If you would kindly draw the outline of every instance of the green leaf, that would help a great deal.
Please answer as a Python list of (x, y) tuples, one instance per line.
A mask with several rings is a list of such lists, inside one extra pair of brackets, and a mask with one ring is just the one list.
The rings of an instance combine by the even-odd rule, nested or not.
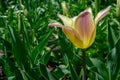
[(50, 71), (48, 71), (46, 66), (45, 65), (40, 63), (40, 71), (42, 75), (45, 79), (46, 80), (55, 80), (51, 74)]
[(64, 76), (64, 74), (60, 68), (58, 67), (53, 73), (53, 74), (56, 78), (58, 80)]
[(42, 75), (45, 79), (45, 80), (49, 80), (49, 75), (48, 77), (47, 69), (45, 65), (40, 63), (40, 71)]
[(45, 37), (38, 45), (38, 46), (35, 47), (32, 52), (31, 57), (34, 63), (36, 63), (36, 60), (39, 54), (41, 54), (44, 48), (52, 34), (53, 30), (54, 29), (50, 30), (50, 31)]
[(8, 25), (9, 32), (12, 39), (12, 43), (13, 53), (17, 63), (20, 68), (23, 69), (23, 65), (24, 65), (28, 64), (26, 63), (27, 57), (27, 52), (24, 45), (23, 44), (20, 39), (18, 35), (16, 34), (15, 33), (11, 27), (9, 26)]
[(40, 61), (41, 63), (46, 65), (48, 62), (50, 58), (50, 53), (45, 53), (41, 56)]
[[(24, 46), (26, 46), (22, 41), (20, 38), (20, 37), (15, 30), (12, 29), (12, 27), (8, 26), (8, 28), (10, 35), (12, 39), (12, 51), (16, 62), (18, 67), (21, 73), (23, 78), (34, 79), (35, 77), (35, 79), (37, 78), (33, 75), (33, 71), (31, 70), (31, 66), (29, 66), (34, 64), (31, 63), (31, 59), (27, 57), (29, 57), (29, 54), (26, 47)], [(25, 73), (22, 71), (20, 70), (24, 70), (25, 72)]]
[(116, 44), (114, 48), (115, 49), (111, 49), (113, 50), (109, 53), (108, 58), (108, 64), (107, 62), (109, 71), (109, 76), (111, 80), (116, 79), (117, 76), (120, 68), (120, 60), (119, 62), (120, 56), (120, 49), (119, 51), (120, 47), (120, 39), (119, 39)]
[(108, 42), (110, 50), (114, 48), (116, 41), (117, 40), (113, 30), (112, 27), (109, 26), (109, 21), (108, 24), (108, 40), (109, 44)]
[(98, 74), (97, 75), (99, 80), (109, 80), (109, 76), (108, 69), (107, 70), (106, 65), (99, 60), (97, 59), (92, 59), (91, 57), (91, 60), (93, 64), (97, 69)]
[(30, 47), (30, 41), (33, 40), (28, 37), (29, 36), (28, 31), (29, 29), (31, 32), (32, 34), (32, 32), (31, 28), (27, 29), (25, 25), (24, 19), (22, 18), (24, 18), (21, 14), (20, 18), (21, 22), (20, 20), (21, 24), (19, 27), (23, 28), (21, 30), (22, 34), (25, 39), (24, 39), (26, 42), (27, 49), (30, 55), (31, 50)]
[(71, 76), (71, 80), (79, 80), (79, 78), (76, 71), (75, 70), (71, 63), (69, 61), (69, 65)]

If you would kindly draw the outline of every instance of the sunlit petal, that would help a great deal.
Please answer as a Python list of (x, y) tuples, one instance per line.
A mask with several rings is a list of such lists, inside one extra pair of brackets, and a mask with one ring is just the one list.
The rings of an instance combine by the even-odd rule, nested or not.
[(96, 35), (96, 28), (92, 33), (87, 47), (91, 46), (95, 39)]
[(103, 10), (98, 13), (95, 19), (95, 24), (96, 26), (98, 22), (108, 14), (111, 7), (112, 6), (108, 6), (107, 8)]
[(88, 44), (88, 40), (89, 40), (92, 33), (95, 28), (95, 26), (92, 15), (89, 11), (91, 10), (89, 9), (85, 10), (84, 12), (80, 13), (80, 14), (76, 20), (75, 26), (78, 32), (82, 39), (83, 42), (84, 40), (84, 45), (87, 44)]
[(63, 29), (62, 27), (63, 31), (74, 45), (79, 48), (82, 48), (83, 47), (83, 43), (80, 38), (79, 34), (72, 28), (70, 27), (63, 27)]
[(58, 16), (63, 22), (65, 26), (73, 27), (71, 26), (73, 26), (73, 22), (72, 19), (71, 19), (66, 16), (65, 16), (58, 14)]

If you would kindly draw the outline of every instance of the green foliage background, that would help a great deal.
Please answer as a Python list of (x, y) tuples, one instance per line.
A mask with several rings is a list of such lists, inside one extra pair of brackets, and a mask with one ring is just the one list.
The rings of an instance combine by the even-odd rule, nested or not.
[[(68, 80), (66, 79), (73, 80), (81, 80), (82, 74), (82, 63), (81, 50), (74, 47), (72, 43), (70, 42), (62, 31), (61, 29), (50, 27), (48, 27), (48, 23), (56, 21), (60, 21), (60, 20), (57, 16), (58, 12), (60, 14), (65, 14), (62, 9), (61, 4), (62, 0), (0, 0), (0, 51), (1, 49), (0, 56), (0, 66), (2, 66), (4, 74), (6, 75), (5, 78), (9, 80)], [(87, 50), (87, 78), (90, 80), (120, 80), (120, 73), (119, 75), (120, 67), (120, 60), (119, 62), (120, 54), (120, 38), (119, 34), (120, 30), (120, 18), (117, 14), (117, 1), (115, 0), (64, 0), (67, 4), (69, 11), (69, 17), (72, 17), (77, 15), (86, 8), (91, 7), (93, 12), (94, 17), (101, 9), (107, 8), (106, 7), (110, 5), (111, 5), (111, 9), (109, 15), (107, 15), (102, 21), (101, 20), (97, 26), (97, 32), (95, 41), (93, 45), (88, 49)], [(1, 79), (4, 76), (0, 75)]]

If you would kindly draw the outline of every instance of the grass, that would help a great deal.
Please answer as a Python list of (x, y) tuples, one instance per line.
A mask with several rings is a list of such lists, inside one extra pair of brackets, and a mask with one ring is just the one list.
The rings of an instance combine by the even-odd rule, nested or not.
[[(61, 2), (62, 4), (63, 0), (28, 0), (0, 0), (0, 50), (4, 52), (0, 53), (0, 66), (2, 66), (4, 72), (8, 80), (64, 80), (70, 79), (75, 80), (81, 80), (82, 78), (82, 56), (81, 49), (76, 48), (68, 39), (62, 31), (61, 29), (50, 27), (48, 27), (48, 23), (56, 21), (60, 21), (60, 20), (57, 16), (57, 14), (65, 14), (62, 9)], [(117, 14), (116, 9), (117, 5), (115, 0), (64, 0), (67, 4), (69, 13), (68, 17), (72, 17), (79, 14), (82, 11), (88, 7), (92, 7), (93, 15), (96, 16), (96, 13), (110, 5), (111, 5), (111, 9), (109, 15), (99, 22), (97, 26), (97, 33), (96, 38), (94, 43), (91, 47), (87, 49), (86, 53), (87, 53), (86, 57), (87, 63), (86, 61), (87, 67), (87, 78), (91, 80), (119, 80), (120, 76), (119, 72), (120, 64), (119, 60), (120, 56), (120, 50), (119, 52), (120, 44), (119, 29), (120, 25), (119, 18), (116, 14)], [(0, 78), (2, 77), (0, 74)]]

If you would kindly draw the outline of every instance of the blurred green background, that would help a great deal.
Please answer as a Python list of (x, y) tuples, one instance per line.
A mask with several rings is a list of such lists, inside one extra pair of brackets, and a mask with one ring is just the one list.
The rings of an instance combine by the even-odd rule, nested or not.
[(61, 4), (64, 1), (65, 1), (66, 4), (68, 8), (68, 16), (72, 18), (73, 17), (77, 15), (84, 10), (89, 7), (91, 7), (93, 12), (94, 17), (96, 16), (99, 11), (109, 6), (111, 6), (111, 8), (109, 14), (102, 20), (101, 20), (97, 26), (97, 32), (95, 41), (91, 47), (87, 49), (86, 54), (87, 52), (87, 79), (90, 80), (120, 80), (120, 39), (119, 32), (120, 34), (120, 0), (68, 0), (0, 0), (0, 80), (81, 80), (82, 74), (82, 67), (81, 50), (75, 47), (68, 39), (62, 31), (61, 29), (53, 27), (49, 27), (48, 24), (52, 22), (58, 21), (62, 21), (57, 17), (57, 14), (61, 14), (65, 15), (65, 11), (63, 11)]

